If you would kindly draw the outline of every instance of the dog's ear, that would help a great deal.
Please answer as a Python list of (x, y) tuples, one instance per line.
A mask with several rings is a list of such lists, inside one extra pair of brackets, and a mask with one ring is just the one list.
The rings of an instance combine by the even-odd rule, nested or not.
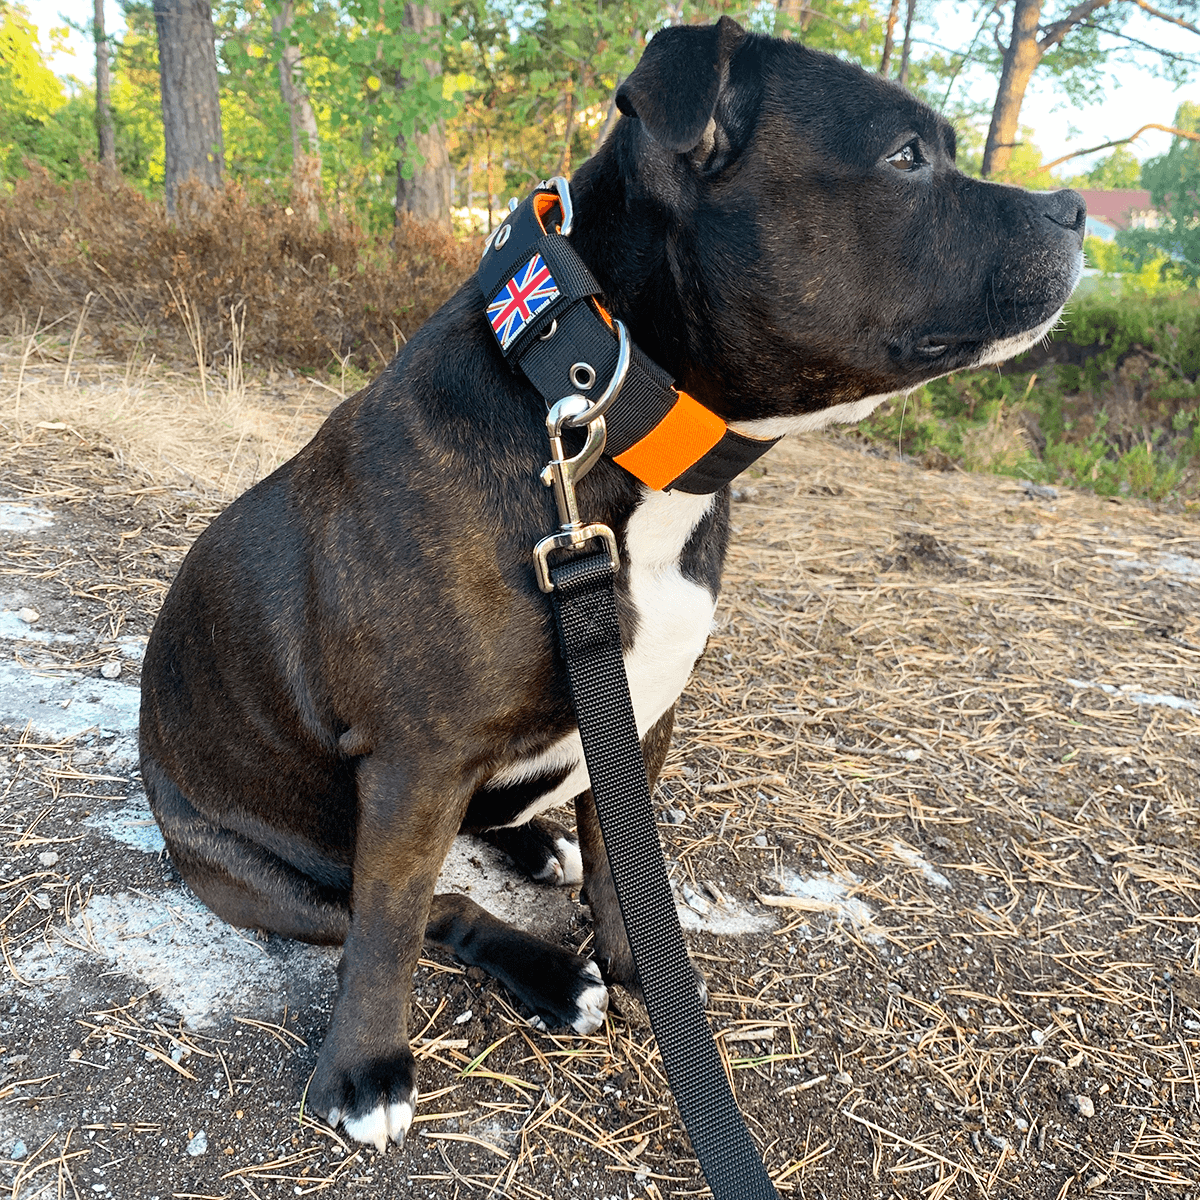
[(637, 66), (617, 91), (616, 105), (623, 114), (639, 119), (649, 135), (671, 151), (681, 153), (694, 149), (702, 139), (714, 113), (725, 73), (732, 55), (746, 34), (742, 27), (724, 15), (715, 26), (673, 26), (662, 30), (651, 40)]

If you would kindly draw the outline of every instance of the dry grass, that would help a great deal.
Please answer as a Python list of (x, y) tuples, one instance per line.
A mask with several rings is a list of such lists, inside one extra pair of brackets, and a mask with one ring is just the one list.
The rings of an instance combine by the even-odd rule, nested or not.
[(311, 223), (270, 202), (256, 202), (234, 183), (214, 192), (200, 188), (181, 198), (176, 219), (128, 185), (86, 181), (64, 186), (36, 167), (0, 199), (0, 325), (7, 333), (62, 321), (72, 325), (85, 307), (104, 355), (121, 361), (136, 349), (183, 362), (190, 357), (181, 317), (199, 331), (216, 367), (229, 341), (230, 317), (246, 314), (245, 347), (249, 359), (318, 369), (346, 360), (377, 370), (471, 273), (477, 260), (478, 242), (459, 242), (439, 226), (407, 218), (386, 234), (372, 235), (336, 213), (325, 223)]
[(199, 325), (188, 325), (195, 356), (191, 370), (180, 372), (135, 354), (121, 367), (78, 353), (90, 345), (82, 312), (73, 328), (61, 324), (0, 341), (0, 433), (10, 451), (51, 431), (76, 439), (81, 448), (108, 455), (144, 486), (184, 488), (210, 499), (230, 500), (294, 454), (311, 436), (342, 392), (314, 379), (268, 377), (248, 391), (241, 354), (244, 316), (231, 318), (228, 347), (218, 368), (210, 369)]
[[(1200, 855), (1197, 848), (1200, 709), (1200, 579), (1168, 573), (1163, 554), (1190, 555), (1200, 565), (1200, 532), (1193, 521), (1067, 493), (1052, 504), (1031, 501), (1010, 481), (924, 472), (819, 445), (783, 445), (735, 511), (735, 540), (726, 582), (725, 617), (684, 710), (685, 768), (672, 801), (689, 811), (693, 841), (679, 848), (681, 870), (724, 827), (722, 855), (809, 865), (844, 882), (876, 912), (876, 928), (830, 925), (809, 944), (806, 969), (780, 946), (726, 1001), (836, 1029), (847, 1077), (840, 1112), (872, 1133), (877, 1174), (942, 1169), (969, 1175), (984, 1194), (1012, 1195), (1037, 1179), (1037, 1159), (1076, 1155), (1081, 1185), (1103, 1196), (1131, 1186), (1183, 1187), (1200, 1178)], [(1044, 1111), (1045, 1097), (1058, 1095), (1067, 1109), (1077, 1088), (1118, 1133), (1105, 1145), (1086, 1145), (1087, 1122)], [(840, 986), (833, 973), (852, 962), (872, 964), (878, 987)], [(777, 929), (780, 941), (814, 925), (807, 913)], [(1191, 708), (1132, 702), (1131, 695), (1177, 697)], [(871, 1080), (896, 1074), (883, 1100)], [(767, 785), (751, 778), (769, 765), (778, 773)], [(767, 831), (769, 848), (754, 845), (755, 831)]]
[[(710, 980), (710, 1011), (729, 1072), (780, 1193), (802, 1197), (1186, 1197), (1200, 1177), (1200, 578), (1172, 571), (1170, 555), (1200, 558), (1196, 519), (1071, 493), (1035, 500), (1009, 479), (923, 471), (827, 440), (782, 444), (741, 488), (718, 628), (685, 699), (659, 797), (683, 819), (661, 826), (674, 878), (719, 911), (737, 904), (776, 923), (766, 935), (689, 938)], [(251, 1148), (230, 1153), (197, 1192), (215, 1195), (342, 1192), (374, 1186), (543, 1200), (565, 1194), (573, 1176), (588, 1184), (584, 1195), (702, 1196), (649, 1031), (630, 1003), (591, 1038), (536, 1035), (498, 989), (445, 962), (424, 963), (412, 1017), (424, 1093), (407, 1158), (378, 1160), (299, 1111), (290, 1143), (257, 1162)], [(40, 426), (54, 406), (13, 420), (12, 391), (24, 357), (23, 409), (41, 370), (61, 392), (61, 369), (16, 343), (5, 361), (5, 429), (41, 467), (27, 494), (83, 499), (97, 488), (161, 489), (159, 519), (97, 559), (91, 572), (118, 629), (162, 593), (138, 566), (167, 519), (181, 542), (198, 532), (225, 486), (220, 456), (251, 440), (209, 418), (188, 470), (211, 498), (180, 516), (164, 496), (181, 476), (148, 436), (128, 434), (103, 486), (83, 450), (104, 417), (77, 418), (83, 439)], [(60, 927), (87, 897), (61, 866), (1, 880), (5, 964), (19, 978), (10, 947)], [(80, 1055), (102, 1034), (153, 1056), (167, 1087), (190, 1088), (191, 1063), (232, 1052), (227, 1044), (196, 1038), (176, 1062), (182, 1031), (145, 1021), (134, 1004), (83, 1018)], [(71, 765), (71, 748), (25, 742), (6, 746), (15, 782), (35, 779), (46, 805), (0, 833), (11, 847), (32, 848), (64, 797), (104, 786)], [(60, 1133), (20, 1165), (22, 1185), (48, 1180), (70, 1195), (79, 1139)], [(240, 1026), (264, 1061), (311, 1061), (291, 1028)], [(54, 568), (34, 546), (9, 550), (0, 567), (13, 577)], [(264, 421), (255, 446), (300, 440), (292, 410)], [(829, 880), (860, 908), (790, 889), (791, 875)], [(226, 1085), (238, 1104), (258, 1102), (230, 1058)], [(157, 1142), (158, 1128), (125, 1120), (127, 1145)], [(468, 1000), (478, 1016), (468, 1038), (455, 1019)], [(242, 479), (270, 464), (243, 449)], [(36, 1093), (47, 1070), (12, 1085)], [(270, 412), (250, 389), (245, 409)], [(208, 411), (191, 390), (194, 419)]]

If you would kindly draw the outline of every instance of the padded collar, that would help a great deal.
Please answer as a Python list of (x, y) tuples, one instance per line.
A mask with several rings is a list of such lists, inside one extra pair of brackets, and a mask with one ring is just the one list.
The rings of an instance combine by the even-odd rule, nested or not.
[[(507, 361), (526, 375), (550, 405), (574, 393), (595, 401), (606, 388), (617, 363), (618, 344), (611, 318), (600, 301), (600, 285), (558, 229), (563, 215), (555, 186), (544, 181), (496, 229), (487, 242), (477, 274), (490, 326)], [(605, 454), (653, 490), (676, 490), (705, 495), (719, 490), (779, 440), (753, 438), (730, 429), (723, 419), (674, 386), (672, 378), (635, 345), (631, 345), (630, 366), (620, 393), (605, 414), (607, 433)]]

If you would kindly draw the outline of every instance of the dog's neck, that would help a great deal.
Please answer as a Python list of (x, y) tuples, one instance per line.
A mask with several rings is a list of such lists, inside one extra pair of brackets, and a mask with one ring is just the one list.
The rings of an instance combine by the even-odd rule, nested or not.
[(681, 301), (672, 221), (666, 210), (652, 198), (640, 172), (631, 142), (636, 133), (622, 120), (607, 141), (572, 177), (571, 189), (575, 212), (575, 224), (570, 243), (603, 288), (604, 301), (610, 312), (626, 324), (635, 343), (688, 391), (687, 382), (697, 373), (688, 348), (689, 321)]

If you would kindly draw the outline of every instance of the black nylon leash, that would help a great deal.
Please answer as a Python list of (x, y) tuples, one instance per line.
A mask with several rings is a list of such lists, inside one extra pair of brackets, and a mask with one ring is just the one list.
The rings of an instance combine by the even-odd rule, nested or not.
[(779, 1200), (731, 1090), (697, 990), (665, 868), (622, 655), (614, 589), (615, 572), (608, 552), (575, 556), (551, 570), (553, 604), (588, 772), (622, 915), (650, 1019), (669, 1082), (697, 1158), (715, 1200)]

